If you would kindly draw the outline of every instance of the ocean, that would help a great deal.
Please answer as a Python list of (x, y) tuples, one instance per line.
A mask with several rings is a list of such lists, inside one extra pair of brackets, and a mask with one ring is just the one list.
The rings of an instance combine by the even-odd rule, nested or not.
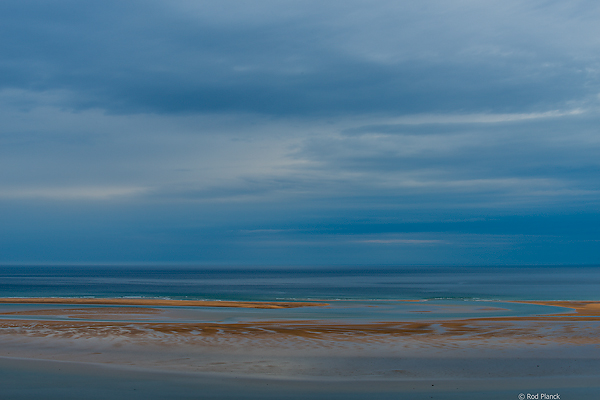
[(597, 300), (600, 283), (600, 266), (438, 266), (288, 267), (124, 266), (0, 266), (0, 297), (141, 297), (154, 298), (263, 301), (326, 300), (403, 300), (461, 299), (466, 300)]

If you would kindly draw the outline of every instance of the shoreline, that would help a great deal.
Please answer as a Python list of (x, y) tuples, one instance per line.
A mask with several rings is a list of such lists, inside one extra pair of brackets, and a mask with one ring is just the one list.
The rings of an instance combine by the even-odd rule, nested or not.
[[(564, 398), (582, 398), (578, 388), (585, 387), (586, 395), (600, 392), (598, 373), (600, 366), (600, 319), (595, 313), (600, 302), (564, 302), (543, 301), (534, 304), (566, 307), (570, 310), (546, 316), (476, 317), (457, 320), (436, 320), (345, 323), (331, 319), (313, 320), (294, 320), (195, 322), (116, 321), (52, 320), (53, 312), (47, 313), (38, 319), (0, 319), (0, 372), (23, 371), (16, 382), (6, 378), (1, 384), (27, 387), (32, 371), (45, 378), (36, 383), (42, 388), (51, 387), (58, 378), (70, 382), (78, 378), (84, 393), (92, 381), (104, 398), (112, 398), (106, 391), (116, 382), (123, 382), (123, 388), (132, 388), (133, 382), (145, 381), (157, 386), (143, 390), (135, 385), (140, 399), (171, 399), (183, 382), (195, 391), (210, 387), (225, 400), (247, 398), (247, 390), (257, 394), (256, 399), (331, 399), (331, 393), (343, 393), (345, 398), (353, 400), (368, 398), (388, 400), (398, 393), (411, 393), (411, 398), (426, 399), (446, 392), (444, 399), (515, 398), (519, 392), (559, 388)], [(157, 311), (147, 306), (165, 304), (163, 299), (82, 299), (96, 306), (85, 310), (91, 317), (106, 310), (130, 318), (129, 313), (151, 316)], [(284, 302), (208, 302), (167, 300), (167, 305), (228, 307), (271, 306), (286, 308)], [(65, 305), (59, 311), (82, 304), (79, 299), (13, 299), (0, 299), (0, 303)], [(155, 391), (166, 387), (163, 398)], [(62, 392), (51, 400), (65, 399)], [(29, 311), (16, 311), (25, 317)], [(291, 389), (298, 396), (288, 397)], [(134, 389), (122, 390), (129, 395)]]
[[(600, 317), (600, 301), (581, 301), (571, 300), (567, 301), (561, 300), (548, 300), (546, 301), (508, 301), (513, 303), (530, 304), (552, 306), (562, 307), (569, 308), (575, 311), (576, 314), (582, 316), (596, 316)], [(557, 316), (574, 316), (570, 313), (560, 313), (558, 314), (551, 314)]]
[[(176, 320), (154, 321), (148, 319), (161, 312), (147, 306), (218, 307), (268, 309), (280, 309), (329, 305), (326, 303), (308, 303), (224, 301), (203, 301), (148, 299), (80, 299), (58, 298), (28, 298), (10, 299), (2, 298), (0, 304), (96, 305), (100, 307), (81, 309), (61, 309), (16, 311), (0, 313), (0, 327), (3, 333), (16, 333), (20, 327), (28, 326), (29, 334), (39, 330), (50, 329), (55, 336), (69, 335), (73, 332), (89, 337), (105, 334), (109, 331), (128, 337), (139, 337), (150, 334), (168, 334), (172, 336), (191, 337), (198, 335), (208, 337), (231, 335), (256, 339), (272, 335), (288, 338), (333, 338), (359, 342), (374, 336), (395, 337), (411, 337), (427, 340), (435, 338), (443, 339), (478, 340), (485, 338), (514, 338), (533, 335), (545, 324), (567, 325), (579, 322), (592, 324), (600, 320), (600, 301), (506, 301), (511, 302), (568, 308), (573, 312), (561, 312), (515, 316), (477, 316), (447, 319), (442, 316), (430, 319), (410, 320), (400, 318), (392, 321), (337, 320), (333, 318), (297, 319), (290, 318), (237, 321), (202, 321)], [(576, 337), (583, 339), (575, 333), (561, 337), (567, 342)], [(585, 342), (592, 343), (600, 342), (592, 336), (586, 335)], [(62, 316), (67, 319), (48, 319), (54, 316)]]
[(181, 300), (138, 298), (57, 298), (52, 297), (38, 298), (29, 297), (27, 298), (0, 298), (0, 304), (23, 304), (90, 305), (123, 306), (149, 306), (162, 307), (166, 306), (185, 307), (218, 307), (241, 308), (272, 309), (279, 309), (308, 307), (327, 306), (327, 303), (315, 302), (298, 302), (288, 301), (284, 302), (272, 301), (255, 301), (201, 300)]
[[(246, 308), (255, 309), (289, 309), (305, 307), (320, 307), (329, 306), (333, 303), (343, 302), (349, 300), (283, 301), (246, 301), (224, 300), (181, 300), (150, 298), (79, 298), (57, 297), (24, 297), (22, 298), (0, 298), (0, 304), (18, 304), (61, 305), (69, 306), (74, 305), (123, 306), (170, 307)], [(562, 320), (566, 317), (591, 320), (600, 319), (600, 301), (594, 300), (581, 301), (577, 300), (494, 300), (489, 302), (528, 304), (567, 308), (573, 312), (559, 312), (526, 316), (515, 316), (497, 317), (491, 316), (462, 318), (457, 320), (520, 320), (529, 319), (533, 320), (558, 318)], [(427, 300), (393, 300), (377, 300), (381, 302), (427, 302)], [(433, 321), (444, 321), (443, 317), (430, 320)], [(363, 300), (351, 300), (359, 303)], [(368, 303), (373, 300), (364, 300)], [(399, 319), (398, 322), (406, 322)]]

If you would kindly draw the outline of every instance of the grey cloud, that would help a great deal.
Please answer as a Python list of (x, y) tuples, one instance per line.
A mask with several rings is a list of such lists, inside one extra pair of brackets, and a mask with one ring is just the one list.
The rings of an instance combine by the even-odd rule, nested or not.
[[(1, 44), (0, 83), (1, 87), (40, 90), (63, 89), (74, 93), (65, 105), (78, 109), (97, 107), (113, 113), (141, 113), (253, 112), (274, 115), (332, 115), (375, 112), (401, 114), (418, 112), (483, 111), (509, 112), (552, 108), (573, 100), (581, 100), (599, 91), (598, 77), (591, 72), (599, 65), (593, 48), (582, 48), (576, 56), (564, 49), (523, 54), (522, 45), (508, 32), (515, 23), (508, 20), (491, 20), (493, 10), (523, 22), (522, 13), (528, 13), (530, 20), (558, 19), (562, 30), (570, 28), (574, 19), (591, 29), (578, 13), (559, 20), (555, 6), (542, 6), (534, 11), (514, 3), (507, 7), (494, 2), (488, 9), (460, 2), (453, 7), (432, 1), (416, 7), (410, 3), (382, 2), (371, 15), (365, 2), (355, 1), (345, 7), (336, 1), (313, 4), (315, 11), (300, 2), (286, 2), (292, 13), (270, 2), (236, 3), (174, 3), (173, 7), (161, 2), (113, 2), (91, 3), (71, 2), (5, 1), (0, 7), (2, 36), (10, 39)], [(462, 27), (466, 22), (462, 18), (475, 21), (482, 31), (479, 38), (474, 31)], [(523, 28), (525, 40), (539, 44), (541, 39)], [(504, 40), (504, 52), (480, 50), (497, 47), (496, 40)], [(264, 11), (238, 19), (251, 6)], [(494, 27), (488, 32), (478, 18), (486, 20)], [(371, 54), (371, 49), (381, 45), (380, 55)], [(580, 7), (596, 10), (590, 3), (581, 3)], [(384, 12), (391, 14), (383, 23), (379, 19)], [(363, 19), (356, 14), (356, 9), (364, 11)], [(234, 17), (228, 16), (224, 7), (229, 7)]]
[(309, 139), (301, 151), (302, 155), (320, 164), (322, 169), (332, 176), (347, 177), (346, 188), (354, 187), (357, 193), (363, 192), (376, 193), (398, 199), (406, 199), (412, 196), (432, 202), (472, 205), (526, 204), (541, 206), (550, 204), (585, 203), (597, 204), (600, 187), (596, 178), (600, 168), (598, 157), (600, 146), (597, 137), (598, 115), (593, 112), (588, 114), (490, 124), (426, 124), (418, 126), (400, 125), (374, 125), (345, 129), (353, 134)]
[(141, 260), (188, 260), (281, 263), (401, 262), (597, 260), (600, 153), (598, 99), (600, 76), (599, 42), (599, 6), (595, 1), (521, 1), (517, 0), (329, 1), (295, 0), (141, 1), (7, 0), (0, 2), (0, 158), (0, 202), (5, 216), (0, 232), (10, 255), (0, 259)]
[[(131, 194), (138, 201), (163, 202), (271, 203), (282, 201), (299, 206), (303, 201), (322, 208), (338, 202), (354, 207), (413, 207), (421, 209), (436, 207), (558, 207), (565, 204), (593, 207), (598, 197), (598, 115), (593, 111), (572, 115), (563, 111), (530, 116), (526, 114), (465, 116), (447, 114), (409, 117), (420, 123), (389, 124), (390, 118), (375, 116), (337, 119), (332, 125), (327, 120), (287, 118), (272, 119), (238, 115), (208, 117), (104, 115), (96, 110), (74, 113), (46, 106), (23, 111), (4, 102), (2, 113), (5, 130), (0, 136), (0, 165), (7, 173), (2, 180), (2, 193), (8, 198), (46, 195), (50, 198), (88, 198), (113, 193)], [(465, 123), (466, 119), (496, 121)], [(37, 100), (55, 102), (57, 96)], [(425, 123), (429, 120), (460, 122)], [(16, 96), (34, 102), (32, 97)]]

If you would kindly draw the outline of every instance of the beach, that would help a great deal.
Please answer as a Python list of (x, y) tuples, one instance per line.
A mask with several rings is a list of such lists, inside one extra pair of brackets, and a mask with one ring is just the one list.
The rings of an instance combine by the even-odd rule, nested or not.
[[(24, 376), (33, 368), (40, 368), (41, 374), (57, 373), (55, 364), (65, 366), (64, 379), (68, 378), (70, 368), (79, 371), (101, 369), (105, 376), (119, 375), (123, 385), (128, 386), (126, 376), (145, 376), (164, 389), (145, 393), (146, 398), (163, 398), (176, 381), (182, 380), (201, 389), (201, 382), (209, 382), (216, 398), (254, 398), (302, 398), (302, 393), (318, 398), (389, 398), (402, 393), (411, 393), (410, 398), (477, 398), (483, 393), (488, 398), (514, 398), (522, 391), (560, 391), (563, 397), (600, 393), (600, 303), (595, 301), (463, 302), (393, 301), (360, 303), (365, 310), (386, 309), (385, 319), (391, 311), (398, 313), (406, 308), (410, 320), (378, 320), (343, 317), (349, 302), (226, 302), (191, 303), (157, 299), (98, 299), (14, 298), (0, 300), (0, 356), (4, 367), (19, 364)], [(27, 398), (15, 388), (14, 399)], [(201, 398), (183, 394), (179, 398)], [(352, 302), (353, 313), (360, 306)], [(6, 385), (18, 386), (18, 379)], [(521, 315), (527, 309), (531, 314)]]

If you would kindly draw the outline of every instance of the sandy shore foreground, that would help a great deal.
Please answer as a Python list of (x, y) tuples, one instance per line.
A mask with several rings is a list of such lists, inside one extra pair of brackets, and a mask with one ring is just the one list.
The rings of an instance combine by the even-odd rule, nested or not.
[(70, 363), (51, 361), (38, 361), (4, 358), (0, 357), (0, 386), (2, 390), (2, 398), (13, 400), (29, 400), (37, 398), (48, 400), (178, 400), (216, 399), (225, 400), (394, 400), (402, 399), (419, 400), (479, 400), (483, 398), (487, 400), (518, 399), (518, 393), (559, 393), (562, 399), (574, 399), (597, 398), (598, 382), (591, 375), (568, 379), (555, 378), (505, 379), (484, 378), (462, 379), (386, 380), (374, 379), (370, 380), (298, 379), (274, 379), (213, 374), (191, 374), (169, 373), (124, 367), (107, 367), (97, 364)]
[[(398, 393), (411, 393), (410, 398), (466, 399), (471, 398), (516, 398), (518, 391), (562, 390), (562, 399), (600, 394), (600, 302), (569, 302), (539, 301), (532, 304), (563, 307), (572, 310), (553, 314), (488, 318), (481, 316), (464, 319), (340, 323), (329, 320), (299, 320), (196, 322), (153, 322), (143, 318), (155, 318), (165, 311), (161, 306), (177, 306), (274, 308), (311, 307), (325, 303), (249, 302), (206, 302), (142, 299), (52, 299), (0, 299), (0, 303), (17, 305), (17, 309), (0, 313), (0, 354), (7, 369), (13, 368), (17, 359), (88, 363), (182, 374), (220, 374), (226, 381), (232, 377), (260, 380), (248, 385), (266, 385), (269, 379), (288, 382), (279, 389), (291, 388), (297, 380), (358, 382), (357, 391), (365, 396), (352, 397), (343, 384), (310, 384), (300, 398), (359, 398), (396, 399)], [(282, 397), (266, 387), (255, 392), (257, 398), (297, 398), (289, 395)], [(235, 387), (238, 391), (222, 398), (239, 398), (245, 387), (232, 382), (223, 384), (222, 390)], [(483, 312), (494, 312), (499, 307), (482, 307)], [(25, 362), (23, 371), (31, 371)], [(197, 378), (194, 382), (212, 380)]]

